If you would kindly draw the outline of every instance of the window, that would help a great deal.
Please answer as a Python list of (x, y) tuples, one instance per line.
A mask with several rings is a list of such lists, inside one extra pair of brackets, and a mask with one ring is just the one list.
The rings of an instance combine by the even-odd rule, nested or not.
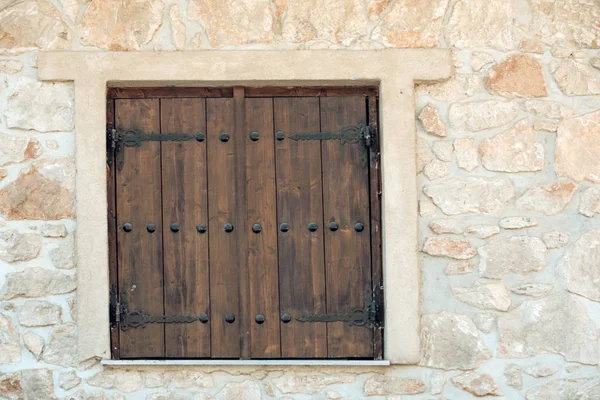
[(109, 247), (111, 290), (111, 346), (114, 359), (156, 358), (313, 359), (382, 359), (382, 292), (380, 205), (377, 134), (377, 91), (373, 88), (235, 88), (186, 88), (110, 89), (107, 103), (109, 226)]

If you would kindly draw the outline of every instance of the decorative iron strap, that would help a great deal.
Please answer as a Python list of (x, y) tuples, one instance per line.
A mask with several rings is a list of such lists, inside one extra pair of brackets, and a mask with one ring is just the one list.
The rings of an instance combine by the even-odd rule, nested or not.
[(125, 288), (121, 292), (120, 304), (117, 300), (116, 291), (114, 284), (110, 292), (110, 318), (112, 327), (119, 325), (123, 331), (133, 328), (143, 328), (148, 324), (158, 323), (162, 324), (179, 323), (191, 323), (199, 321), (201, 317), (195, 316), (180, 316), (158, 315), (153, 315), (148, 313), (143, 310), (129, 310), (126, 292)]
[(375, 127), (361, 122), (358, 125), (345, 127), (336, 132), (321, 132), (299, 133), (293, 133), (288, 135), (289, 139), (298, 141), (307, 140), (340, 140), (341, 144), (360, 144), (360, 159), (362, 167), (365, 168), (369, 160), (370, 149), (376, 146)]
[(317, 314), (304, 315), (296, 318), (297, 321), (304, 322), (345, 322), (349, 327), (354, 326), (363, 326), (370, 329), (381, 326), (379, 319), (378, 305), (374, 299), (366, 304), (364, 309), (359, 308), (353, 309), (345, 313)]
[[(173, 133), (169, 134), (155, 133), (146, 134), (138, 130), (127, 130), (117, 129), (107, 124), (107, 151), (115, 151), (117, 166), (121, 171), (124, 163), (124, 154), (123, 147), (140, 147), (144, 142), (151, 141), (188, 141), (194, 139), (198, 141), (204, 141), (205, 137), (203, 133), (200, 132), (196, 134)], [(110, 164), (111, 157), (109, 157), (109, 162)]]

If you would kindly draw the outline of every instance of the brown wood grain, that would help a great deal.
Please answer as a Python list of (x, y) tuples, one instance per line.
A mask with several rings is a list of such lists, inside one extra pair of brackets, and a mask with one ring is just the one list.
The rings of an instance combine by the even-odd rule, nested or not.
[[(249, 314), (251, 347), (250, 352), (251, 358), (277, 358), (281, 356), (280, 347), (279, 288), (277, 256), (277, 212), (274, 149), (273, 108), (273, 98), (254, 98), (245, 100), (246, 106), (246, 128), (245, 132), (246, 150), (247, 225), (249, 288)], [(258, 140), (252, 141), (248, 134), (254, 131), (260, 135)], [(264, 315), (265, 321), (260, 324), (255, 321), (258, 314)], [(262, 230), (258, 233), (252, 231), (253, 224), (259, 224)]]
[(359, 87), (348, 86), (344, 87), (262, 87), (246, 88), (246, 97), (321, 97), (334, 96), (357, 95), (371, 95), (376, 96), (378, 92), (377, 87)]
[[(115, 155), (113, 151), (107, 152), (107, 183), (108, 205), (107, 209), (108, 225), (108, 248), (109, 252), (108, 256), (109, 264), (109, 282), (111, 287), (118, 291), (117, 244), (117, 219), (116, 201), (115, 197), (116, 193), (115, 188)], [(116, 325), (110, 327), (111, 343), (111, 359), (120, 359), (119, 350), (119, 327)], [(115, 122), (114, 113), (114, 99), (107, 99), (107, 125), (114, 127)], [(109, 164), (114, 167), (109, 167)]]
[(245, 114), (246, 110), (244, 87), (233, 87), (234, 115), (234, 150), (236, 155), (235, 160), (235, 192), (236, 214), (236, 237), (237, 263), (239, 272), (239, 294), (240, 300), (239, 315), (240, 337), (240, 357), (244, 359), (250, 358), (251, 345), (250, 340), (250, 280), (255, 278), (250, 276), (248, 265), (248, 241), (247, 212), (246, 179), (247, 175), (246, 152)]
[[(222, 97), (233, 97), (233, 88), (229, 87), (140, 87), (118, 88), (113, 88), (107, 89), (107, 97), (112, 99), (119, 98), (176, 98), (195, 97), (199, 98)], [(372, 87), (353, 86), (323, 87), (274, 87), (249, 87), (245, 88), (245, 97), (311, 97), (334, 96), (357, 95), (374, 96), (378, 96), (378, 87)]]
[[(294, 141), (287, 138), (275, 143), (276, 158), (277, 200), (278, 224), (289, 223), (289, 232), (278, 231), (279, 278), (280, 282), (280, 313), (290, 313), (293, 317), (309, 314), (326, 312), (322, 212), (322, 190), (320, 152), (320, 141)], [(291, 323), (281, 323), (281, 349), (283, 358), (327, 358), (327, 326), (323, 323), (303, 323), (292, 319)], [(274, 115), (275, 131), (282, 131), (286, 136), (295, 132), (314, 132), (319, 130), (319, 98), (275, 98), (274, 103)], [(309, 232), (307, 225), (312, 221), (319, 223), (319, 229), (315, 232)]]
[[(211, 358), (240, 358), (240, 308), (238, 248), (236, 230), (240, 226), (235, 226), (238, 219), (236, 196), (236, 141), (244, 139), (234, 136), (234, 102), (232, 98), (212, 98), (206, 100), (207, 116), (208, 176), (209, 234), (210, 286)], [(232, 323), (226, 323), (225, 318), (227, 313), (233, 313), (236, 320)], [(234, 224), (234, 231), (229, 233), (224, 230), (225, 223)], [(228, 142), (221, 142), (219, 137), (222, 133), (228, 133), (230, 138)]]
[[(378, 125), (378, 99), (374, 96), (369, 96), (367, 105), (368, 107), (368, 124), (374, 127), (376, 143), (375, 149), (371, 149), (371, 156), (377, 156), (374, 163), (370, 159), (369, 166), (370, 214), (371, 226), (371, 270), (373, 289), (373, 296), (380, 299), (380, 307), (379, 314), (383, 316), (382, 301), (383, 297), (382, 250), (381, 221), (381, 200), (379, 147), (380, 140)], [(383, 359), (383, 329), (376, 328), (374, 332), (374, 358), (379, 359)]]
[(189, 98), (232, 97), (233, 93), (232, 88), (204, 87), (132, 87), (128, 88), (108, 88), (106, 97), (115, 99), (118, 98)]
[[(200, 141), (194, 140), (184, 142), (170, 141), (161, 142), (162, 150), (162, 176), (163, 218), (160, 228), (163, 233), (164, 255), (165, 315), (198, 315), (209, 312), (209, 292), (208, 233), (198, 233), (197, 225), (208, 223), (206, 140)], [(194, 134), (206, 132), (205, 98), (180, 98), (178, 99), (161, 99), (161, 134), (166, 135), (176, 133)], [(165, 324), (165, 357), (178, 358), (203, 358), (210, 357), (210, 324), (195, 322), (188, 324)], [(178, 224), (180, 230), (174, 233), (170, 226), (174, 223)]]
[[(160, 142), (146, 142), (142, 147), (124, 147), (125, 161), (123, 168), (116, 173), (118, 244), (118, 268), (120, 293), (125, 293), (131, 310), (143, 310), (151, 314), (164, 315), (163, 294), (162, 232), (158, 230), (151, 234), (145, 229), (148, 223), (161, 224), (161, 175)], [(159, 99), (121, 100), (115, 100), (115, 118), (117, 127), (125, 130), (136, 129), (145, 132), (159, 132)], [(146, 328), (131, 329), (120, 332), (120, 358), (164, 357), (164, 324), (150, 324)], [(125, 232), (122, 228), (124, 223), (130, 223), (134, 226), (132, 232)]]
[[(360, 146), (356, 144), (342, 144), (337, 140), (322, 141), (323, 199), (325, 234), (325, 253), (327, 292), (327, 313), (345, 313), (354, 308), (364, 308), (367, 295), (372, 291), (371, 277), (369, 169), (362, 167), (360, 160)], [(365, 327), (349, 326), (342, 322), (328, 322), (328, 358), (373, 357), (373, 332)], [(366, 103), (365, 96), (321, 97), (321, 130), (326, 131), (336, 131), (343, 127), (357, 124), (366, 120)], [(363, 232), (356, 232), (354, 226), (358, 221), (366, 226)], [(327, 227), (333, 220), (339, 224), (338, 231), (332, 231)]]

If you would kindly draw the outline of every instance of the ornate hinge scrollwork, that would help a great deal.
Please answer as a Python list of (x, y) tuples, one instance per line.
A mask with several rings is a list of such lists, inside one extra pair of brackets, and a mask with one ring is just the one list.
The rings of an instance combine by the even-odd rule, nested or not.
[[(298, 133), (292, 133), (288, 135), (289, 139), (298, 141), (309, 140), (339, 140), (341, 144), (360, 144), (360, 159), (362, 167), (365, 168), (369, 161), (369, 153), (377, 153), (375, 148), (377, 143), (375, 135), (377, 129), (372, 125), (368, 125), (361, 121), (358, 125), (344, 127), (336, 132), (320, 132)], [(373, 156), (370, 161), (373, 162)]]
[[(153, 141), (163, 142), (164, 141), (188, 141), (194, 139), (200, 142), (205, 141), (205, 135), (201, 131), (195, 134), (173, 133), (168, 134), (156, 133), (145, 133), (135, 129), (127, 130), (119, 129), (107, 124), (107, 152), (114, 152), (116, 159), (117, 167), (120, 171), (124, 164), (124, 147), (140, 147), (144, 142)], [(111, 158), (110, 153), (108, 159), (111, 166)]]
[(159, 315), (154, 315), (142, 310), (129, 310), (126, 289), (121, 290), (120, 301), (117, 298), (117, 290), (113, 284), (110, 294), (110, 322), (112, 327), (120, 326), (121, 330), (126, 331), (131, 328), (143, 328), (150, 324), (192, 323), (199, 321), (205, 323), (207, 322), (205, 315), (199, 317), (191, 315), (187, 316)]
[(381, 314), (379, 308), (379, 300), (374, 298), (366, 302), (365, 307), (352, 309), (344, 313), (314, 314), (304, 315), (296, 318), (297, 321), (302, 322), (344, 322), (349, 327), (356, 326), (369, 328), (370, 329), (382, 327)]

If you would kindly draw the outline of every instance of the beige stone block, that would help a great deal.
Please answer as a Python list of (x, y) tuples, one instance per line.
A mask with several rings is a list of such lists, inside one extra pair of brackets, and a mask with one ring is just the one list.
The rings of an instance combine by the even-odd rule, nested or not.
[(457, 287), (453, 286), (451, 289), (455, 298), (460, 301), (475, 307), (486, 310), (507, 311), (511, 305), (511, 300), (510, 295), (504, 283), (503, 282), (495, 283), (476, 282), (473, 286), (467, 287)]
[(576, 185), (570, 182), (556, 182), (549, 184), (530, 188), (517, 200), (516, 205), (519, 210), (529, 211), (543, 213), (547, 215), (555, 215), (559, 213), (568, 205), (577, 189)]
[(462, 49), (488, 47), (500, 50), (512, 50), (515, 46), (514, 40), (515, 32), (514, 24), (515, 12), (513, 2), (501, 0), (460, 0), (455, 3), (452, 12), (444, 29), (444, 37), (449, 45)]
[(479, 336), (479, 331), (471, 319), (464, 315), (447, 312), (443, 312), (436, 314), (427, 314), (422, 317), (421, 344), (421, 360), (420, 365), (437, 369), (454, 370), (468, 370), (476, 368), (485, 361), (491, 358), (492, 354)]
[(70, 47), (71, 31), (61, 19), (60, 13), (49, 0), (26, 0), (18, 1), (3, 2), (0, 8), (0, 48), (19, 49), (66, 49)]
[(441, 33), (443, 21), (449, 4), (449, 0), (410, 0), (412, 1), (396, 2), (388, 12), (380, 23), (381, 35), (385, 38), (387, 42), (396, 47), (407, 48), (439, 47), (439, 37)]
[(533, 57), (522, 55), (513, 55), (493, 67), (484, 80), (486, 89), (492, 93), (508, 97), (545, 97), (548, 93), (544, 76), (544, 71), (543, 66), (539, 60)]
[(514, 236), (507, 238), (496, 238), (491, 240), (486, 244), (478, 249), (480, 257), (479, 269), (480, 275), (485, 278), (500, 279), (504, 274), (512, 273), (525, 274), (529, 272), (540, 271), (546, 267), (546, 256), (547, 250), (545, 244), (538, 237), (524, 236)]
[(164, 4), (162, 0), (135, 1), (109, 0), (91, 1), (79, 26), (80, 39), (83, 44), (113, 51), (137, 50), (144, 45), (150, 42), (163, 23), (163, 16)]
[(494, 381), (492, 376), (485, 374), (481, 374), (474, 372), (469, 372), (452, 378), (452, 383), (459, 388), (472, 394), (479, 397), (486, 396), (501, 396), (504, 394)]
[(426, 239), (424, 246), (422, 251), (429, 255), (443, 257), (447, 257), (460, 260), (469, 259), (475, 256), (477, 253), (471, 242), (467, 240), (459, 239), (454, 239), (443, 237), (431, 237)]

